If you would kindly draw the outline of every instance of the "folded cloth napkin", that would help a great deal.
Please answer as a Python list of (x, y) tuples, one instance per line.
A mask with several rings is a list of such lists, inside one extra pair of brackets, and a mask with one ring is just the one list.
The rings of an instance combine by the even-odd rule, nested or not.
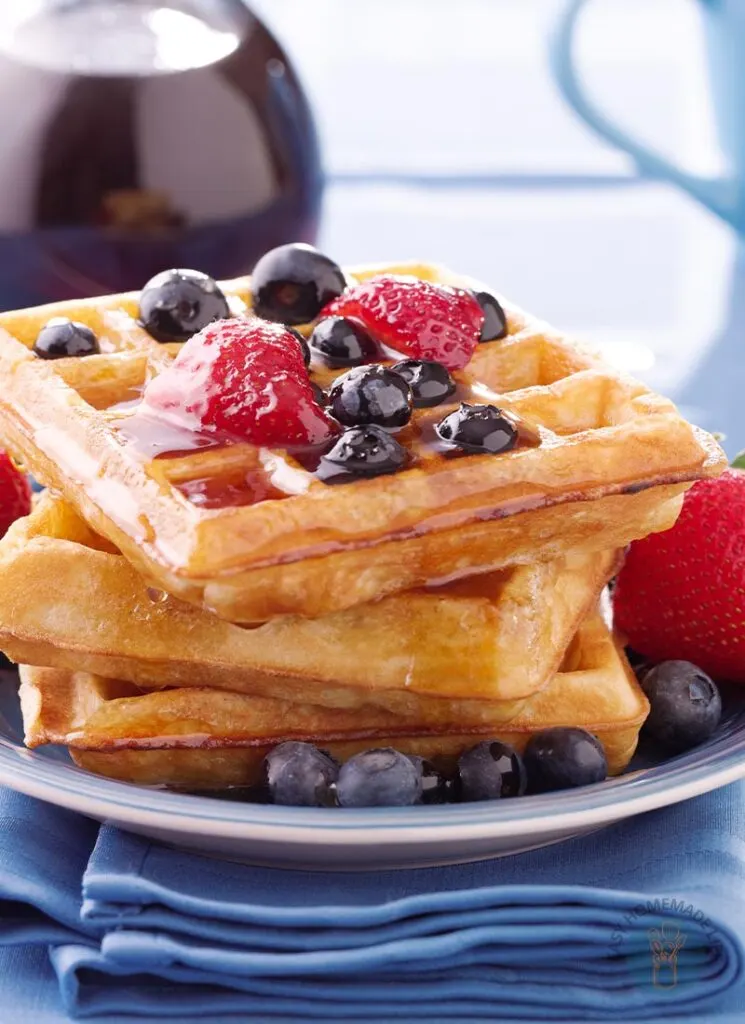
[(745, 915), (745, 783), (536, 852), (469, 865), (376, 873), (315, 873), (251, 867), (183, 853), (0, 789), (0, 943), (48, 945), (65, 1009), (77, 1017), (140, 1013), (152, 1017), (240, 1015), (241, 1019), (378, 1020), (476, 1021), (481, 1020), (639, 1020), (690, 1014), (706, 1021), (743, 992)]

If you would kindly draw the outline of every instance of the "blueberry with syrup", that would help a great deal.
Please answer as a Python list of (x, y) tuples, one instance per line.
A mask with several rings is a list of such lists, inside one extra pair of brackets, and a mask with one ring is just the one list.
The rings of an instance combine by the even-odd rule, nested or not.
[(148, 281), (141, 293), (139, 303), (139, 321), (146, 331), (157, 341), (162, 343), (186, 341), (213, 321), (229, 318), (230, 310), (226, 297), (214, 279), (201, 272), (188, 269), (170, 269), (159, 274)]
[(352, 369), (335, 380), (329, 391), (329, 406), (331, 414), (341, 423), (347, 426), (374, 424), (384, 428), (393, 429), (405, 426), (410, 420), (412, 408), (412, 395), (408, 384), (401, 375), (381, 365), (371, 364)]
[(507, 335), (507, 319), (503, 308), (499, 302), (491, 293), (484, 291), (474, 291), (473, 295), (484, 313), (484, 322), (482, 326), (479, 339), (480, 343), (501, 339)]
[(440, 404), (455, 393), (457, 385), (447, 368), (441, 363), (432, 360), (412, 359), (403, 360), (393, 365), (391, 370), (403, 377), (411, 389), (413, 406), (417, 408), (431, 407)]
[(441, 440), (470, 454), (495, 454), (511, 450), (518, 441), (518, 431), (514, 421), (495, 405), (476, 405), (461, 403), (458, 409), (448, 415), (436, 425), (435, 432)]
[(409, 452), (383, 428), (374, 424), (353, 427), (345, 430), (332, 447), (321, 458), (316, 471), (318, 478), (328, 484), (342, 483), (356, 479), (372, 477), (394, 473), (406, 466), (409, 460)]
[(341, 368), (354, 366), (379, 359), (378, 346), (362, 325), (351, 319), (341, 316), (332, 316), (321, 320), (315, 327), (310, 338), (310, 346), (321, 362), (331, 368)]

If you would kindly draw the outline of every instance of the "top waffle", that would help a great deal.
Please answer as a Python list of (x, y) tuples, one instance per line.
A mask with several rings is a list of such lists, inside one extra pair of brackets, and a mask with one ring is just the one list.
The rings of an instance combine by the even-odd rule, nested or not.
[[(397, 438), (413, 455), (409, 467), (395, 474), (329, 487), (286, 452), (237, 443), (196, 450), (168, 430), (145, 436), (131, 427), (142, 386), (169, 363), (180, 346), (158, 343), (137, 323), (137, 296), (129, 294), (0, 314), (0, 436), (39, 480), (62, 493), (96, 531), (110, 539), (148, 579), (165, 590), (236, 622), (259, 622), (283, 613), (318, 615), (447, 578), (555, 557), (578, 543), (589, 550), (621, 546), (653, 529), (658, 507), (668, 501), (670, 524), (686, 484), (723, 469), (724, 455), (712, 437), (685, 422), (670, 402), (615, 372), (550, 328), (505, 303), (509, 331), (504, 339), (479, 346), (467, 369), (456, 373), (461, 399), (497, 404), (522, 424), (521, 444), (503, 454), (444, 456), (427, 443), (434, 412), (439, 420), (456, 405), (419, 410)], [(39, 331), (55, 315), (87, 323), (98, 336), (101, 353), (83, 358), (39, 359), (30, 351)], [(433, 267), (414, 265), (353, 270), (356, 279), (401, 271), (430, 280), (457, 283), (453, 275)], [(236, 314), (250, 311), (250, 279), (239, 279), (222, 286)], [(312, 369), (312, 374), (324, 387), (332, 374)]]

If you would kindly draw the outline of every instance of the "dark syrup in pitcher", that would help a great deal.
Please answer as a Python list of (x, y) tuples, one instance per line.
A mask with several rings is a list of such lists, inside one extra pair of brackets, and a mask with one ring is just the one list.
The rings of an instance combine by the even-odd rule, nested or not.
[(315, 127), (302, 89), (279, 43), (239, 0), (48, 0), (42, 5), (9, 4), (0, 13), (0, 295), (0, 308), (135, 289), (160, 270), (174, 266), (194, 267), (221, 279), (247, 273), (265, 250), (291, 240), (313, 241), (320, 204), (321, 174)]

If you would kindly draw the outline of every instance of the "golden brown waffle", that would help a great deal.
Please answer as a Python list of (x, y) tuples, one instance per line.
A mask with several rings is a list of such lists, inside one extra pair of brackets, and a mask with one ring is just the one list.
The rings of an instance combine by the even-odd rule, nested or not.
[(126, 560), (92, 531), (64, 501), (45, 493), (30, 516), (16, 522), (0, 544), (0, 647), (17, 662), (95, 673), (128, 681), (146, 689), (170, 686), (213, 687), (298, 702), (352, 708), (371, 703), (420, 722), (507, 720), (554, 675), (579, 624), (596, 604), (601, 590), (619, 564), (615, 552), (574, 552), (564, 560), (519, 567), (468, 579), (430, 591), (410, 592), (317, 619), (280, 618), (253, 629), (234, 625), (149, 587)]
[[(61, 492), (97, 532), (110, 539), (149, 580), (173, 595), (210, 609), (230, 621), (257, 622), (288, 612), (317, 616), (437, 581), (557, 557), (573, 546), (606, 551), (672, 523), (676, 507), (658, 508), (697, 478), (718, 473), (725, 461), (717, 442), (681, 418), (672, 403), (616, 373), (551, 329), (506, 303), (509, 337), (480, 346), (467, 370), (458, 375), (460, 396), (496, 402), (523, 422), (522, 442), (509, 453), (444, 458), (426, 442), (433, 419), (447, 414), (451, 406), (419, 411), (398, 438), (414, 452), (413, 465), (399, 473), (332, 487), (322, 483), (286, 453), (240, 444), (173, 455), (185, 442), (164, 434), (133, 440), (132, 414), (142, 384), (166, 365), (179, 346), (157, 344), (136, 322), (136, 295), (121, 295), (0, 314), (0, 438), (41, 481)], [(100, 338), (101, 355), (41, 361), (29, 350), (40, 328), (55, 314), (88, 323)], [(454, 276), (431, 266), (358, 269), (356, 277), (405, 269), (426, 278), (454, 282)], [(250, 280), (244, 278), (224, 285), (237, 313), (249, 306)], [(170, 450), (153, 459), (151, 444)]]
[(507, 725), (490, 721), (467, 730), (459, 720), (444, 722), (438, 727), (403, 722), (399, 716), (382, 709), (331, 709), (208, 689), (174, 689), (141, 695), (132, 684), (64, 670), (21, 667), (21, 700), (27, 744), (32, 747), (49, 742), (66, 745), (77, 764), (93, 772), (136, 783), (198, 789), (213, 789), (256, 783), (261, 760), (269, 748), (289, 738), (315, 742), (341, 760), (372, 746), (394, 745), (401, 752), (418, 754), (441, 763), (450, 761), (483, 738), (499, 739), (522, 751), (531, 735), (550, 726), (579, 726), (596, 734), (604, 746), (612, 775), (624, 770), (632, 755), (649, 706), (623, 654), (597, 613), (581, 626), (568, 652), (563, 667), (546, 689), (528, 701), (519, 716)]

